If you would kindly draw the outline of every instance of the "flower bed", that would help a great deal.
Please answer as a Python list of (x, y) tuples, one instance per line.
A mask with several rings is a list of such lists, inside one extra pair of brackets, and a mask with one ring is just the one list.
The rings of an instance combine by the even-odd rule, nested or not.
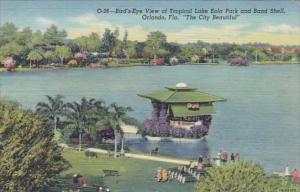
[(189, 129), (182, 127), (179, 125), (175, 127), (171, 127), (169, 123), (169, 116), (167, 112), (167, 104), (153, 103), (153, 110), (150, 118), (147, 118), (144, 122), (144, 127), (143, 134), (155, 137), (165, 137), (186, 138), (200, 138), (208, 134), (210, 124), (212, 119), (210, 115), (207, 115), (201, 116), (202, 125), (195, 125), (193, 126)]

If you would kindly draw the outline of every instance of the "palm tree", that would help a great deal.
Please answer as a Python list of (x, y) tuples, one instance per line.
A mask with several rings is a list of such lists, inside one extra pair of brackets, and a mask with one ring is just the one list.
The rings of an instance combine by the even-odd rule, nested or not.
[(39, 52), (41, 51), (36, 50), (32, 50), (32, 52), (31, 50), (27, 57), (27, 60), (31, 61), (30, 62), (30, 69), (32, 66), (32, 61), (36, 61), (37, 63), (43, 59), (43, 55)]
[[(116, 131), (120, 134), (121, 138), (121, 154), (124, 154), (124, 133), (122, 129), (121, 128), (120, 124), (127, 120), (126, 116), (127, 118), (127, 112), (133, 111), (132, 108), (128, 107), (119, 106), (115, 103), (112, 103), (110, 106), (115, 117), (117, 122), (117, 127)], [(116, 143), (115, 141), (115, 143), (116, 146)], [(116, 140), (116, 138), (114, 139)]]
[(67, 118), (75, 125), (77, 133), (78, 133), (78, 137), (79, 151), (81, 150), (81, 145), (82, 133), (84, 130), (87, 116), (88, 110), (89, 108), (87, 104), (87, 100), (85, 98), (81, 98), (81, 103), (79, 103), (75, 101), (71, 103), (67, 103), (66, 105), (67, 109)]
[(118, 119), (116, 113), (110, 112), (105, 116), (104, 116), (102, 120), (99, 122), (103, 125), (101, 126), (106, 126), (112, 128), (114, 132), (114, 158), (118, 157), (117, 156), (117, 131), (118, 133), (120, 129), (121, 130)]
[(88, 132), (91, 133), (92, 136), (96, 136), (99, 129), (98, 128), (97, 123), (103, 119), (103, 117), (107, 116), (108, 112), (108, 108), (103, 104), (105, 104), (104, 101), (100, 100), (98, 100), (91, 98), (93, 99), (91, 99), (87, 101), (89, 106), (88, 119), (87, 124)]
[(67, 110), (67, 117), (75, 126), (77, 130), (79, 143), (79, 150), (81, 150), (81, 146), (82, 134), (83, 131), (87, 130), (90, 134), (95, 127), (95, 123), (99, 121), (99, 115), (104, 113), (105, 109), (103, 105), (104, 102), (100, 100), (90, 99), (89, 100), (84, 97), (83, 96), (80, 103), (76, 102), (68, 103), (66, 104)]
[(53, 124), (54, 126), (53, 131), (55, 134), (57, 127), (57, 123), (58, 119), (63, 113), (65, 105), (64, 106), (63, 98), (65, 98), (61, 95), (57, 95), (53, 97), (46, 95), (48, 101), (47, 103), (43, 102), (39, 102), (36, 106), (36, 111), (45, 115), (53, 120)]

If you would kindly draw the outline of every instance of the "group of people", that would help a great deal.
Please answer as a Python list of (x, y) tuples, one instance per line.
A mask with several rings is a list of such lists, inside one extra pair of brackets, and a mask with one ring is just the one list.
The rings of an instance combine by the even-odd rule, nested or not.
[(157, 173), (156, 171), (155, 177), (157, 182), (165, 182), (169, 180), (169, 174), (167, 169), (164, 169), (158, 168)]
[(96, 190), (96, 192), (110, 192), (110, 189), (108, 188), (101, 187), (97, 187)]
[(208, 155), (202, 156), (204, 155), (200, 155), (198, 159), (198, 163), (203, 163), (207, 164), (211, 163), (211, 160), (209, 156)]
[(291, 177), (292, 181), (298, 183), (300, 183), (300, 175), (299, 170), (295, 169), (290, 173), (289, 170), (288, 164), (285, 168), (283, 175), (283, 176), (288, 177), (292, 176)]
[[(87, 187), (87, 185), (86, 181), (83, 176), (79, 174), (75, 174), (74, 176), (73, 174), (73, 184), (77, 187), (79, 188), (75, 191), (77, 192), (79, 192), (83, 191), (83, 188)], [(106, 187), (96, 186), (96, 192), (109, 192), (110, 190), (110, 189)], [(71, 191), (73, 192), (73, 190), (69, 190)]]
[(80, 188), (86, 187), (86, 185), (87, 185), (85, 180), (83, 176), (79, 174), (75, 174), (74, 176), (73, 174), (73, 183), (79, 187)]
[[(224, 163), (228, 162), (228, 157), (229, 159), (228, 155), (228, 152), (226, 151), (221, 150), (218, 154), (218, 159), (220, 159), (220, 161)], [(231, 162), (238, 162), (240, 161), (240, 157), (239, 153), (231, 153), (230, 158)]]

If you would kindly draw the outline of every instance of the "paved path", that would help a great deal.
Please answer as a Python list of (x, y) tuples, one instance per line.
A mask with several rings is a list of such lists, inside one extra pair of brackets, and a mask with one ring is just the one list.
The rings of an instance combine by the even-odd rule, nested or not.
[[(170, 163), (184, 165), (189, 165), (191, 160), (182, 159), (178, 159), (170, 157), (161, 156), (155, 155), (142, 154), (130, 153), (125, 153), (124, 156), (127, 157), (139, 159), (157, 161)], [(87, 148), (86, 150), (93, 152), (104, 154), (112, 154), (115, 152), (106, 150), (95, 148)], [(72, 148), (66, 144), (61, 143), (60, 146), (64, 148)]]
[(178, 164), (186, 165), (190, 164), (190, 160), (178, 159), (174, 159), (170, 157), (154, 156), (145, 155), (141, 154), (127, 153), (126, 152), (125, 156), (128, 157), (140, 159), (156, 161), (171, 163)]
[[(127, 157), (139, 159), (148, 160), (164, 162), (178, 164), (186, 165), (190, 164), (190, 161), (192, 160), (177, 159), (171, 158), (173, 157), (168, 157), (153, 155), (153, 156), (145, 154), (127, 153), (125, 153), (125, 157)], [(113, 153), (106, 150), (94, 148), (89, 148), (86, 150), (93, 152), (106, 154)]]

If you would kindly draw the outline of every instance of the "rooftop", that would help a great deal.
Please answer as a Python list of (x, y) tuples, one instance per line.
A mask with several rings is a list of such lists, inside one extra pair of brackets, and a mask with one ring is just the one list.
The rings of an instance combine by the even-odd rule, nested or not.
[(225, 101), (225, 99), (224, 98), (212, 95), (202, 92), (198, 91), (197, 92), (195, 88), (190, 88), (184, 83), (179, 83), (174, 87), (166, 87), (167, 90), (158, 91), (153, 93), (145, 94), (138, 94), (139, 96), (153, 100), (154, 100), (165, 103), (189, 103), (187, 102), (196, 103), (214, 102), (217, 101)]

